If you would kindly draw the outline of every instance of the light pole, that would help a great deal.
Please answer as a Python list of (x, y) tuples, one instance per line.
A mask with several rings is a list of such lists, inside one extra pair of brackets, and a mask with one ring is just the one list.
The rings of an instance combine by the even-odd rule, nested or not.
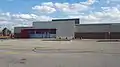
[(109, 25), (109, 30), (108, 35), (109, 33), (109, 38), (111, 41), (111, 25)]
[(108, 32), (110, 40), (111, 40), (111, 32)]

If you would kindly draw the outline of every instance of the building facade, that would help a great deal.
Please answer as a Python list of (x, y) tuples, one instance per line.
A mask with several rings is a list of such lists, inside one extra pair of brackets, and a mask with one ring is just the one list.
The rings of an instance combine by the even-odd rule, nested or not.
[(14, 33), (16, 38), (77, 38), (81, 39), (79, 38), (88, 39), (120, 39), (120, 24), (118, 23), (101, 24), (80, 24), (79, 19), (54, 19), (56, 20), (48, 21), (43, 21), (45, 22), (39, 21), (33, 22), (33, 26), (31, 27), (15, 27), (14, 29)]
[(119, 31), (120, 27), (120, 24), (118, 23), (111, 23), (107, 24), (80, 24), (76, 25), (75, 36), (77, 38), (90, 39), (120, 39), (120, 29)]
[(16, 37), (23, 38), (73, 38), (74, 37), (75, 25), (75, 21), (73, 20), (69, 21), (53, 21), (39, 22), (40, 21), (36, 22), (33, 22), (33, 27), (15, 27), (14, 32), (16, 36)]

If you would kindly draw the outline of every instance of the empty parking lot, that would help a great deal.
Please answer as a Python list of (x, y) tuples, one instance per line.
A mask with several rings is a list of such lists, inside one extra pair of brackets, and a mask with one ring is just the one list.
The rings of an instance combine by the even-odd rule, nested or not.
[(1, 67), (119, 67), (120, 65), (120, 42), (95, 42), (98, 40), (81, 40), (63, 41), (43, 41), (40, 39), (16, 39), (12, 40), (11, 39), (7, 40), (4, 40), (0, 41), (0, 63)]

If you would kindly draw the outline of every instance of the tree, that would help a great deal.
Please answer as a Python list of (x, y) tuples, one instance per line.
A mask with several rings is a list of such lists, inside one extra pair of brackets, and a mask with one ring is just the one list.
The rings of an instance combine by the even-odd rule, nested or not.
[(5, 28), (2, 30), (3, 37), (4, 36), (6, 36), (11, 34), (11, 31), (9, 29)]

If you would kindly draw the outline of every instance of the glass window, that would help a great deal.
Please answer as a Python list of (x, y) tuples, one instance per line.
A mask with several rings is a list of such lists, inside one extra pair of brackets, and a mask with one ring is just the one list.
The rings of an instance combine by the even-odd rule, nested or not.
[(28, 31), (29, 34), (34, 34), (36, 32), (32, 31)]

